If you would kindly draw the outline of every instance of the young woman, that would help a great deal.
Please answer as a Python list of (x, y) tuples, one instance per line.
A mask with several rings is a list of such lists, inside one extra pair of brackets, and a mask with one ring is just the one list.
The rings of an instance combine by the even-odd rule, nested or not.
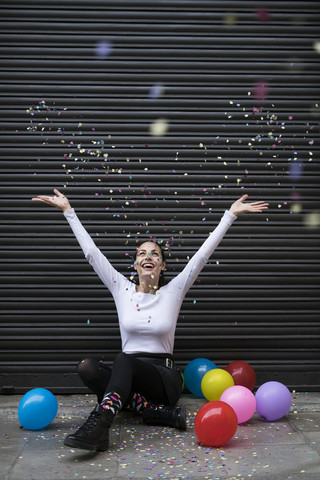
[(173, 355), (175, 328), (181, 305), (185, 295), (237, 216), (249, 212), (261, 212), (268, 208), (268, 204), (262, 201), (250, 203), (243, 203), (249, 196), (245, 195), (231, 205), (230, 210), (225, 212), (219, 224), (180, 273), (167, 284), (163, 285), (163, 274), (166, 264), (163, 252), (159, 244), (148, 241), (141, 244), (137, 249), (134, 267), (137, 272), (139, 281), (137, 286), (113, 268), (107, 259), (96, 246), (91, 238), (80, 222), (74, 210), (65, 196), (55, 189), (55, 196), (41, 196), (31, 199), (59, 208), (63, 212), (73, 231), (87, 259), (104, 284), (112, 293), (117, 309), (123, 351), (114, 358), (112, 369), (95, 359), (85, 359), (78, 364), (78, 372), (82, 380), (97, 396), (98, 403), (84, 424), (74, 433), (67, 436), (63, 444), (71, 447), (102, 452), (108, 448), (109, 440), (109, 429), (115, 416), (121, 409), (126, 408), (142, 414), (143, 420), (147, 425), (164, 425), (186, 430), (186, 412), (183, 406), (175, 406), (182, 392), (183, 381), (181, 372), (174, 363)]

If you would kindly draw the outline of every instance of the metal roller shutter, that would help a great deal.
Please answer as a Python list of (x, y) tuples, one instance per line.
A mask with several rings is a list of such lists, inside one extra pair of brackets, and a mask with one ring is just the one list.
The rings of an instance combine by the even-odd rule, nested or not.
[(88, 265), (61, 212), (31, 202), (31, 196), (50, 193), (55, 186), (67, 194), (86, 228), (116, 268), (130, 277), (133, 252), (139, 239), (158, 238), (167, 246), (169, 259), (168, 280), (181, 269), (219, 221), (224, 210), (245, 191), (251, 200), (262, 199), (271, 203), (268, 213), (238, 218), (184, 301), (177, 329), (175, 358), (182, 367), (194, 357), (209, 357), (222, 367), (234, 360), (246, 360), (256, 369), (259, 383), (273, 379), (300, 389), (319, 389), (319, 328), (319, 37), (320, 15), (317, 1), (268, 1), (263, 8), (259, 2), (218, 1), (50, 0), (1, 2), (1, 247), (1, 392), (22, 392), (33, 386), (49, 387), (56, 392), (84, 391), (75, 374), (75, 364), (85, 356), (99, 356), (110, 362), (120, 347), (115, 308), (111, 297)]

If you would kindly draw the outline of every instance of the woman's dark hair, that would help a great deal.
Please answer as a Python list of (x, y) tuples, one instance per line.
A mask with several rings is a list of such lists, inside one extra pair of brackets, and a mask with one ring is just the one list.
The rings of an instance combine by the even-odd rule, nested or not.
[[(152, 241), (151, 242), (155, 244), (160, 249), (162, 258), (163, 261), (166, 262), (166, 258), (164, 250), (159, 242), (150, 240)], [(166, 282), (165, 281), (164, 271), (163, 270), (160, 272), (159, 283), (158, 287), (160, 288), (165, 285)], [(136, 251), (137, 252), (142, 244), (148, 242), (148, 240), (147, 240), (140, 243), (137, 248)]]

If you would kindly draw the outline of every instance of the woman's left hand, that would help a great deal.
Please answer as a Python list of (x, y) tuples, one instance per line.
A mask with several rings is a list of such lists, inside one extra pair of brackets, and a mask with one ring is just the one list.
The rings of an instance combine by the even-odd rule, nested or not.
[(244, 203), (244, 202), (248, 197), (249, 196), (246, 194), (242, 196), (242, 197), (232, 204), (229, 210), (232, 213), (238, 216), (244, 213), (258, 213), (268, 209), (269, 204), (263, 201), (254, 202), (252, 203)]

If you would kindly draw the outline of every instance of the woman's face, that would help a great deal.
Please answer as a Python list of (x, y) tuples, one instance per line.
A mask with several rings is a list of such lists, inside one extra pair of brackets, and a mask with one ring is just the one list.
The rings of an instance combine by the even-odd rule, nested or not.
[(165, 263), (163, 260), (161, 251), (160, 247), (153, 242), (146, 242), (139, 246), (136, 255), (136, 259), (134, 265), (134, 267), (140, 277), (148, 277), (152, 280), (151, 284), (157, 283), (159, 279), (161, 271), (165, 269)]

